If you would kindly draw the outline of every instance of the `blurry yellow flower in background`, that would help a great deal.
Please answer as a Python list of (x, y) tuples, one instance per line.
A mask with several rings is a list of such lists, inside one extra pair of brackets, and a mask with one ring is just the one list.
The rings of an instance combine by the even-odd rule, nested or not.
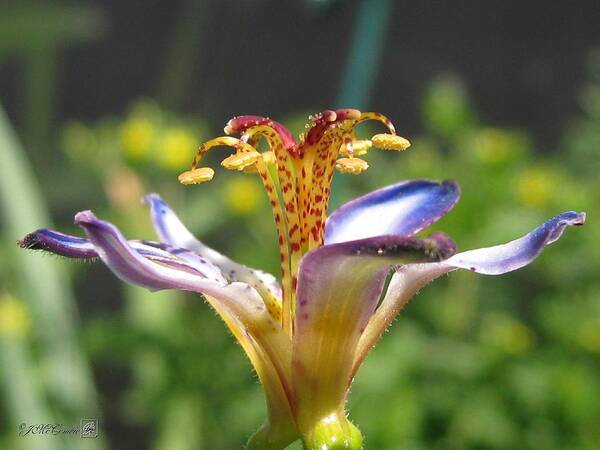
[(521, 133), (517, 132), (494, 128), (483, 128), (474, 135), (472, 144), (472, 148), (476, 158), (481, 162), (487, 165), (493, 166), (506, 163), (520, 158), (526, 151), (529, 147), (529, 141), (527, 137)]
[(125, 155), (135, 160), (139, 160), (147, 158), (154, 139), (155, 132), (154, 127), (151, 121), (143, 118), (131, 118), (122, 125), (120, 132), (120, 142)]
[(233, 213), (239, 215), (246, 215), (250, 214), (258, 209), (262, 196), (261, 186), (257, 184), (255, 180), (252, 180), (246, 177), (238, 177), (232, 179), (226, 186), (223, 195), (228, 209)]
[(26, 335), (30, 327), (30, 316), (24, 304), (20, 301), (8, 294), (3, 294), (0, 298), (0, 336), (19, 337)]
[(579, 329), (578, 337), (578, 341), (580, 345), (588, 351), (596, 353), (600, 353), (600, 319), (590, 319), (582, 322)]
[(524, 205), (530, 207), (546, 207), (555, 195), (558, 184), (558, 177), (554, 170), (539, 166), (528, 168), (522, 172), (517, 181), (516, 186), (516, 196), (519, 202)]
[(518, 320), (505, 314), (497, 313), (490, 313), (484, 319), (482, 324), (481, 335), (482, 341), (507, 353), (517, 356), (527, 354), (534, 347), (534, 334), (525, 324)]
[(180, 127), (165, 130), (159, 146), (159, 163), (164, 167), (172, 170), (179, 171), (189, 163), (190, 155), (193, 155), (197, 147), (197, 139), (195, 135), (184, 128)]

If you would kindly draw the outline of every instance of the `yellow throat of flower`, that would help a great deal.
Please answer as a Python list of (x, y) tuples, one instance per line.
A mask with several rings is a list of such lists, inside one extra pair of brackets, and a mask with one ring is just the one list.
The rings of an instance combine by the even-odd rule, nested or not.
[[(228, 136), (215, 138), (201, 145), (192, 163), (192, 169), (179, 175), (179, 181), (186, 185), (210, 181), (214, 176), (214, 170), (208, 167), (199, 167), (202, 158), (212, 148), (225, 146), (236, 150), (220, 163), (227, 169), (259, 174), (272, 208), (278, 236), (281, 266), (283, 296), (280, 311), (272, 311), (276, 317), (281, 317), (283, 329), (292, 334), (298, 268), (301, 258), (306, 252), (323, 245), (326, 218), (334, 169), (344, 173), (360, 174), (368, 168), (367, 161), (358, 157), (367, 153), (371, 146), (386, 150), (406, 150), (410, 145), (409, 141), (397, 135), (391, 121), (380, 113), (363, 112), (353, 109), (339, 109), (334, 111), (327, 110), (309, 118), (310, 122), (297, 143), (283, 125), (268, 118), (256, 116), (239, 116), (230, 120), (224, 130), (226, 134), (239, 134), (239, 138)], [(375, 120), (386, 126), (388, 133), (374, 135), (371, 140), (356, 140), (354, 129), (357, 125), (368, 120)], [(269, 150), (264, 152), (257, 150), (260, 139), (266, 140)]]

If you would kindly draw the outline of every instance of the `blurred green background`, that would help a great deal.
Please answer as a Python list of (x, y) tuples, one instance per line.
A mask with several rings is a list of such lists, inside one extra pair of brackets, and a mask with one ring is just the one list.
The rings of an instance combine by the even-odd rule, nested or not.
[[(159, 192), (201, 239), (239, 261), (277, 274), (278, 257), (271, 215), (256, 176), (218, 171), (214, 182), (190, 189), (177, 184), (176, 175), (188, 167), (198, 143), (218, 133), (228, 117), (242, 113), (269, 114), (301, 133), (308, 114), (336, 105), (385, 112), (414, 144), (406, 154), (369, 153), (370, 170), (358, 177), (337, 174), (332, 207), (377, 187), (408, 178), (456, 179), (462, 187), (462, 201), (435, 229), (447, 231), (463, 250), (512, 240), (559, 212), (572, 209), (588, 211), (588, 225), (569, 232), (528, 268), (497, 278), (457, 272), (425, 288), (401, 315), (359, 372), (350, 397), (351, 416), (366, 436), (366, 449), (438, 450), (523, 449), (591, 450), (600, 448), (600, 233), (594, 221), (600, 212), (600, 62), (597, 2), (580, 2), (578, 9), (539, 2), (480, 2), (473, 8), (387, 0), (337, 1), (156, 1), (148, 2), (22, 2), (0, 4), (0, 394), (0, 449), (230, 450), (240, 448), (265, 415), (261, 389), (240, 348), (200, 297), (178, 292), (151, 293), (119, 283), (102, 264), (81, 264), (18, 249), (14, 241), (40, 226), (80, 233), (72, 223), (73, 212), (89, 208), (122, 228), (129, 237), (153, 239), (148, 213), (139, 200), (145, 192)], [(80, 417), (100, 419), (100, 438), (18, 436), (18, 424), (53, 423), (78, 426)]]

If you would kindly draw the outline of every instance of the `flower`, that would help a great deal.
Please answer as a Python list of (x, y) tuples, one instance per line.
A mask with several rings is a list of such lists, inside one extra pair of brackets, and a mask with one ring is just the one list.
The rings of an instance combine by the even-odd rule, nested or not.
[(144, 118), (132, 118), (126, 121), (121, 128), (120, 137), (120, 143), (126, 155), (134, 160), (142, 160), (148, 157), (154, 137), (156, 131), (151, 121)]
[[(323, 112), (314, 116), (298, 143), (283, 125), (262, 116), (240, 116), (229, 121), (224, 131), (241, 137), (224, 136), (206, 142), (199, 148), (191, 169), (178, 177), (184, 185), (210, 181), (215, 171), (198, 165), (208, 150), (222, 145), (236, 150), (221, 163), (225, 168), (259, 174), (273, 209), (281, 259), (281, 286), (272, 275), (238, 264), (197, 240), (158, 195), (152, 193), (145, 198), (160, 242), (128, 241), (114, 225), (98, 219), (90, 210), (75, 214), (75, 221), (88, 234), (86, 239), (47, 229), (36, 230), (21, 241), (21, 247), (45, 250), (71, 258), (101, 258), (122, 280), (151, 289), (180, 289), (201, 293), (222, 318), (250, 358), (265, 391), (269, 418), (249, 440), (248, 449), (281, 449), (301, 437), (306, 449), (359, 449), (362, 445), (362, 434), (346, 417), (346, 400), (351, 382), (361, 363), (401, 309), (418, 290), (437, 277), (460, 268), (494, 276), (521, 268), (535, 259), (545, 246), (557, 240), (567, 226), (584, 224), (585, 213), (566, 212), (556, 216), (523, 237), (509, 243), (455, 254), (455, 244), (440, 232), (423, 239), (415, 235), (438, 220), (454, 206), (460, 195), (458, 184), (450, 181), (409, 180), (381, 189), (345, 204), (327, 217), (327, 207), (334, 168), (345, 173), (360, 173), (369, 167), (361, 157), (373, 146), (388, 150), (404, 150), (411, 144), (397, 135), (391, 122), (380, 114), (346, 109)], [(356, 140), (353, 127), (366, 120), (377, 120), (386, 126), (389, 133), (376, 135), (370, 140)], [(257, 151), (259, 140), (265, 138), (269, 151)]]
[(0, 297), (0, 337), (6, 336), (15, 337), (21, 337), (26, 336), (28, 331), (30, 328), (30, 315), (24, 303), (18, 300), (9, 294), (2, 294)]

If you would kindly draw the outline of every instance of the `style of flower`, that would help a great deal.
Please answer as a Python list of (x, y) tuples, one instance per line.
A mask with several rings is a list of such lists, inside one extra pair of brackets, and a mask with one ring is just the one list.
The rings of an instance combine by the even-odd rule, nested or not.
[[(346, 402), (351, 382), (366, 356), (402, 308), (418, 290), (437, 277), (459, 268), (496, 276), (523, 267), (537, 257), (545, 246), (557, 240), (567, 226), (584, 224), (585, 213), (565, 212), (551, 219), (523, 237), (505, 244), (455, 254), (455, 244), (440, 232), (423, 239), (415, 235), (438, 220), (452, 208), (459, 198), (459, 186), (451, 181), (410, 180), (386, 187), (347, 203), (326, 217), (333, 171), (357, 174), (367, 169), (367, 162), (359, 157), (371, 147), (403, 151), (411, 144), (397, 135), (391, 122), (381, 114), (342, 109), (314, 115), (298, 143), (284, 126), (268, 118), (242, 115), (227, 122), (226, 134), (237, 134), (241, 137), (223, 136), (201, 145), (190, 169), (178, 177), (183, 184), (197, 184), (213, 178), (214, 170), (198, 166), (208, 149), (225, 146), (236, 151), (221, 162), (224, 168), (259, 174), (274, 213), (281, 259), (281, 286), (272, 275), (240, 265), (197, 240), (156, 193), (146, 196), (159, 242), (127, 240), (115, 226), (99, 219), (90, 211), (76, 213), (75, 222), (88, 234), (86, 239), (47, 229), (36, 230), (20, 242), (22, 247), (47, 251), (72, 258), (100, 258), (122, 280), (154, 290), (177, 289), (202, 293), (243, 347), (265, 389), (268, 419), (248, 441), (248, 449), (282, 449), (300, 437), (306, 449), (361, 449), (363, 436), (347, 418)], [(367, 120), (380, 121), (389, 132), (373, 136), (371, 140), (357, 140), (354, 127)], [(258, 144), (263, 138), (270, 150), (260, 152)]]

